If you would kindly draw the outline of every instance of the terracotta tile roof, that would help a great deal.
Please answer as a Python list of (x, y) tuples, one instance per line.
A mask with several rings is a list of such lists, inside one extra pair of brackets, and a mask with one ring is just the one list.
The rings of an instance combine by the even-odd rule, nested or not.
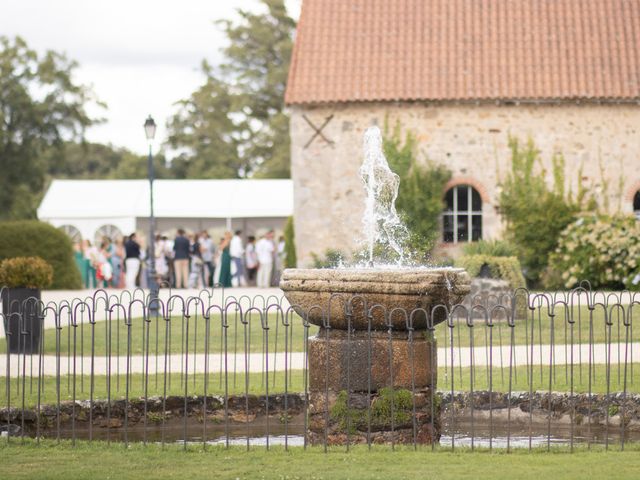
[(436, 100), (474, 101), (479, 100), (561, 100), (632, 101), (640, 99), (640, 0), (304, 0), (296, 38), (285, 99), (288, 104), (361, 101)]

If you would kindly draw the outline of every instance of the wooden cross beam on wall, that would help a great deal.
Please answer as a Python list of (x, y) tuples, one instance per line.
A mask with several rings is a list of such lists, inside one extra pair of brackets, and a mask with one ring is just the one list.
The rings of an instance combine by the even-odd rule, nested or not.
[(333, 118), (333, 114), (325, 118), (324, 123), (320, 127), (316, 127), (316, 125), (303, 113), (303, 117), (308, 124), (314, 131), (313, 135), (304, 146), (304, 149), (307, 149), (317, 137), (321, 138), (328, 144), (333, 147), (335, 142), (329, 139), (324, 135), (323, 130)]

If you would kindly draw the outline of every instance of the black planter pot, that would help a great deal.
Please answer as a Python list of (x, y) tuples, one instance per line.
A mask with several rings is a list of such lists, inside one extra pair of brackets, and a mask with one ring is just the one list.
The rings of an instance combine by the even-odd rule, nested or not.
[(40, 290), (36, 289), (20, 288), (2, 289), (2, 305), (4, 316), (4, 328), (8, 343), (8, 349), (9, 353), (38, 353), (42, 329), (40, 317), (41, 310), (40, 305)]

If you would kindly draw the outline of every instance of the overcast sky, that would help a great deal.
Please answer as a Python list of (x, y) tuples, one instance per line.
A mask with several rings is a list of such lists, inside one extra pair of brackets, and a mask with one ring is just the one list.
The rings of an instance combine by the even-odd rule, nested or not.
[[(108, 110), (92, 110), (92, 113), (107, 118), (107, 123), (90, 129), (87, 133), (87, 140), (123, 146), (140, 153), (146, 152), (147, 146), (142, 126), (147, 115), (151, 114), (159, 126), (156, 138), (156, 150), (165, 136), (164, 124), (175, 108), (172, 103), (189, 96), (204, 80), (198, 66), (204, 58), (215, 64), (220, 60), (219, 50), (225, 43), (224, 37), (213, 21), (223, 18), (236, 18), (234, 12), (238, 8), (258, 10), (261, 6), (258, 0), (0, 0), (0, 35), (23, 37), (31, 47), (39, 51), (50, 49), (64, 52), (81, 65), (77, 70), (77, 81), (92, 86), (99, 99), (108, 104)], [(291, 14), (297, 19), (301, 0), (286, 0)]]

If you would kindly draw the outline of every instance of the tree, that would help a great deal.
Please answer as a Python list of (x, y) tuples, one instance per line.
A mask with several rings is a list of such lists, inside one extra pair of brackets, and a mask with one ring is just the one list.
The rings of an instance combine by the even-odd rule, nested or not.
[(294, 20), (288, 15), (284, 0), (262, 0), (267, 10), (265, 14), (238, 10), (241, 20), (238, 25), (228, 20), (220, 21), (230, 42), (228, 47), (223, 51), (227, 59), (220, 68), (227, 78), (233, 79), (233, 87), (239, 91), (234, 99), (237, 110), (246, 115), (243, 153), (256, 163), (256, 176), (274, 178), (290, 178), (289, 123), (288, 118), (284, 111), (284, 96), (293, 46), (293, 36), (296, 25)]
[(409, 131), (402, 140), (401, 126), (398, 122), (391, 132), (386, 124), (383, 142), (384, 152), (390, 167), (400, 178), (400, 184), (396, 207), (409, 231), (409, 247), (418, 261), (423, 262), (435, 245), (440, 232), (440, 217), (445, 207), (443, 197), (444, 187), (451, 177), (451, 172), (444, 166), (435, 164), (429, 161), (424, 164), (417, 162), (417, 141), (415, 135)]
[(85, 142), (65, 142), (57, 148), (44, 150), (43, 155), (48, 175), (53, 178), (66, 178), (89, 179), (108, 178), (122, 162), (124, 157), (133, 154), (122, 148), (115, 148), (109, 145)]
[(258, 13), (238, 9), (239, 22), (224, 20), (218, 22), (229, 40), (229, 45), (223, 50), (224, 60), (216, 70), (203, 61), (202, 69), (206, 79), (205, 84), (185, 100), (178, 102), (178, 112), (169, 122), (169, 146), (181, 152), (171, 164), (178, 177), (227, 178), (252, 176), (262, 178), (286, 178), (290, 177), (289, 122), (284, 110), (284, 94), (293, 44), (294, 20), (288, 16), (283, 0), (261, 0), (267, 11)]
[(172, 162), (172, 166), (178, 178), (241, 178), (247, 176), (252, 167), (240, 154), (238, 132), (241, 128), (233, 121), (232, 98), (227, 85), (215, 77), (214, 70), (204, 61), (201, 69), (206, 76), (206, 82), (187, 99), (178, 102), (179, 111), (169, 120), (168, 126), (170, 147), (183, 151)]
[[(106, 178), (117, 179), (148, 179), (148, 156), (135, 154), (125, 149), (121, 149), (122, 155), (121, 160), (114, 169), (109, 172)], [(154, 175), (156, 179), (168, 179), (175, 178), (174, 173), (167, 165), (165, 155), (161, 153), (153, 155), (154, 171)]]
[(553, 157), (552, 184), (548, 185), (546, 175), (540, 164), (539, 152), (530, 138), (523, 148), (516, 138), (509, 138), (509, 144), (511, 151), (511, 168), (503, 182), (499, 202), (500, 211), (506, 222), (506, 237), (515, 244), (526, 278), (531, 286), (538, 287), (542, 272), (547, 268), (549, 255), (556, 249), (560, 234), (574, 219), (586, 197), (586, 190), (580, 186), (576, 200), (570, 193), (565, 193), (564, 159), (560, 156)]
[(95, 100), (87, 87), (73, 83), (73, 72), (78, 65), (59, 53), (48, 51), (40, 56), (19, 36), (13, 40), (0, 35), (0, 172), (0, 203), (3, 207), (0, 213), (0, 218), (35, 218), (35, 209), (45, 183), (47, 168), (44, 151), (51, 148), (60, 148), (65, 140), (82, 138), (85, 128), (97, 122), (86, 113), (85, 105)]
[[(146, 179), (148, 175), (148, 157), (144, 155), (139, 155), (121, 147), (85, 142), (65, 142), (58, 147), (45, 150), (42, 160), (47, 170), (48, 179), (54, 178), (77, 179)], [(173, 178), (174, 174), (166, 165), (166, 160), (163, 154), (158, 154), (153, 156), (155, 173), (157, 179)]]
[(293, 216), (289, 216), (287, 220), (284, 230), (285, 246), (285, 253), (284, 264), (285, 268), (296, 268), (297, 264), (297, 257), (295, 243), (295, 238), (294, 221)]
[[(139, 179), (148, 177), (148, 156), (136, 154), (125, 148), (96, 143), (82, 142), (66, 142), (58, 148), (46, 150), (45, 155), (45, 163), (47, 167), (47, 173), (50, 178), (85, 179)], [(165, 155), (161, 153), (153, 156), (155, 177), (160, 179), (167, 178), (173, 178), (174, 174), (166, 165)]]

